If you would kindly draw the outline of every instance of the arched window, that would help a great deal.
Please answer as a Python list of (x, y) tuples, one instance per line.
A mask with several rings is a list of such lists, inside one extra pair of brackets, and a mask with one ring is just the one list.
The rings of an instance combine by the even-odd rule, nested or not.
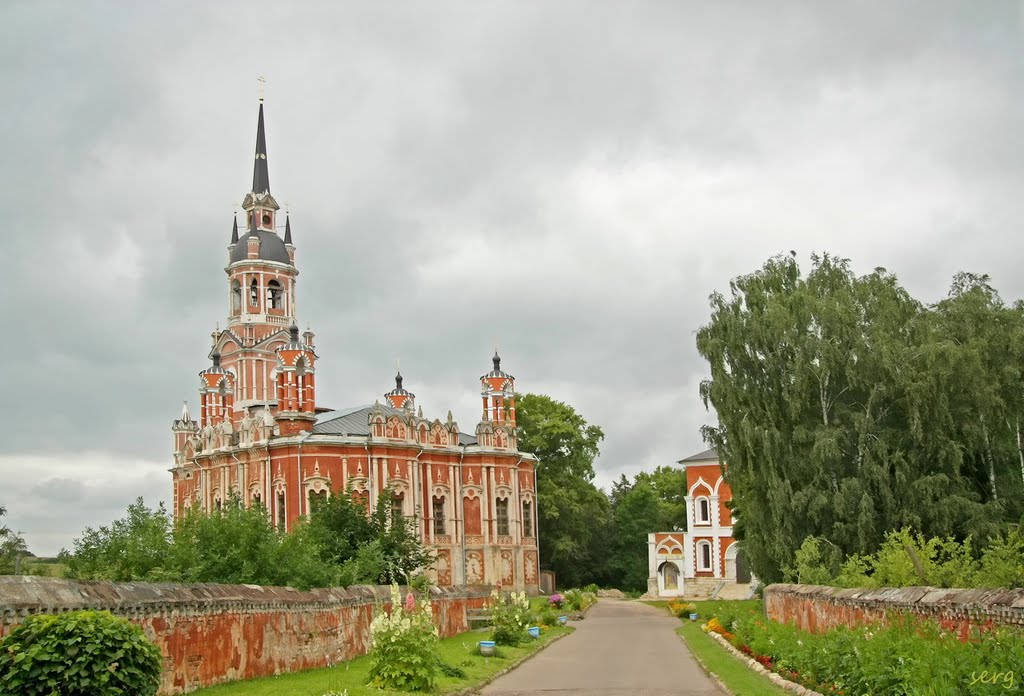
[(508, 498), (503, 499), (497, 499), (495, 508), (497, 521), (497, 534), (500, 536), (509, 536)]
[(404, 494), (394, 494), (391, 499), (391, 518), (393, 522), (402, 519), (404, 516)]
[(528, 501), (524, 501), (522, 505), (523, 509), (522, 517), (523, 523), (523, 537), (533, 537), (532, 522), (532, 504)]
[(712, 550), (711, 543), (707, 541), (701, 541), (697, 543), (697, 569), (703, 571), (708, 571), (712, 570)]
[(259, 298), (258, 285), (256, 279), (252, 279), (250, 286), (250, 305), (254, 308), (258, 307), (259, 302)]
[(233, 280), (231, 284), (231, 308), (232, 314), (238, 314), (241, 310), (242, 299), (241, 286), (239, 280)]
[(710, 500), (706, 497), (700, 497), (695, 500), (695, 524), (711, 524), (711, 513)]
[(284, 491), (278, 491), (276, 495), (277, 530), (281, 532), (284, 532), (286, 528), (286, 508), (285, 495)]
[(434, 497), (432, 501), (433, 535), (446, 535), (445, 504), (445, 496), (440, 497)]
[(267, 294), (267, 299), (268, 307), (272, 309), (283, 309), (283, 292), (281, 284), (276, 280), (270, 280), (268, 285)]
[(327, 500), (327, 490), (316, 491), (310, 490), (308, 495), (309, 499), (309, 509), (310, 515), (316, 513)]

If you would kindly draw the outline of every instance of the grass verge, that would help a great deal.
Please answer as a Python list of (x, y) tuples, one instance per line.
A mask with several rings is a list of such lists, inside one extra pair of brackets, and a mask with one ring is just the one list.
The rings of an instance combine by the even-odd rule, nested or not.
[[(366, 685), (369, 680), (370, 657), (364, 656), (331, 667), (231, 683), (207, 688), (192, 692), (196, 696), (319, 696), (331, 691), (342, 693), (347, 690), (348, 696), (395, 696), (408, 693), (378, 689)], [(513, 667), (558, 637), (573, 632), (571, 627), (552, 627), (545, 629), (539, 639), (516, 648), (499, 647), (499, 654), (489, 658), (480, 656), (477, 649), (477, 641), (489, 639), (489, 632), (472, 631), (439, 641), (441, 657), (447, 664), (463, 669), (465, 678), (440, 677), (433, 694), (450, 694), (481, 685), (502, 671)]]
[[(789, 693), (774, 684), (766, 677), (755, 672), (701, 630), (700, 625), (709, 618), (724, 613), (734, 615), (751, 611), (760, 612), (762, 608), (761, 600), (713, 600), (693, 602), (700, 617), (699, 621), (682, 620), (682, 625), (675, 630), (681, 636), (690, 650), (707, 671), (712, 673), (736, 696), (779, 696)], [(644, 601), (645, 603), (668, 611), (668, 600)]]
[(682, 637), (691, 651), (704, 666), (707, 671), (711, 672), (736, 696), (754, 696), (781, 695), (790, 693), (775, 685), (766, 677), (756, 673), (701, 630), (699, 622), (687, 622), (676, 629), (676, 633)]

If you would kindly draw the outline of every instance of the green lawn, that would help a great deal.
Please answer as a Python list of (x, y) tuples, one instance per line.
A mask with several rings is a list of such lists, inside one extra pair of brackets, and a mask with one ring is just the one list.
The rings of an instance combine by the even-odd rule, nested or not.
[[(367, 686), (371, 661), (367, 655), (333, 667), (232, 683), (199, 690), (192, 693), (198, 696), (319, 696), (332, 690), (341, 694), (346, 688), (349, 696), (394, 696), (407, 693), (382, 690)], [(489, 639), (489, 631), (473, 631), (440, 641), (441, 658), (449, 665), (458, 667), (465, 672), (465, 678), (440, 677), (434, 694), (444, 694), (462, 690), (479, 684), (500, 671), (516, 664), (556, 637), (574, 631), (571, 627), (554, 627), (544, 629), (541, 638), (517, 648), (499, 647), (499, 655), (489, 658), (480, 657), (476, 648), (477, 641)]]
[[(691, 651), (705, 667), (709, 671), (713, 673), (737, 696), (783, 695), (789, 693), (775, 685), (767, 678), (755, 672), (701, 630), (700, 625), (712, 616), (735, 616), (752, 611), (759, 613), (763, 612), (761, 600), (715, 600), (693, 602), (701, 620), (692, 622), (687, 619), (675, 630), (684, 640)], [(644, 603), (668, 610), (668, 600), (651, 600)]]
[(691, 651), (705, 667), (709, 671), (715, 674), (735, 696), (757, 696), (782, 695), (790, 693), (774, 685), (768, 678), (755, 672), (701, 630), (700, 623), (687, 621), (675, 630), (684, 640)]

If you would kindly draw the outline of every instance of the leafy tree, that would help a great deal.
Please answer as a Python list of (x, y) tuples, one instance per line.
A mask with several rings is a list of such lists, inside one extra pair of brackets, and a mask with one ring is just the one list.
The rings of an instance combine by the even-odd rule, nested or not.
[(243, 508), (237, 499), (208, 515), (195, 508), (173, 525), (162, 504), (155, 509), (148, 508), (141, 498), (128, 507), (125, 517), (98, 529), (87, 528), (81, 537), (74, 540), (74, 552), (61, 551), (61, 561), (66, 564), (68, 576), (85, 579), (242, 583), (273, 585), (293, 585), (304, 588), (334, 584), (338, 568), (323, 560), (318, 539), (303, 525), (288, 535), (278, 534), (273, 528), (263, 507)]
[[(0, 525), (0, 574), (13, 574), (17, 564), (17, 559), (20, 555), (24, 555), (28, 552), (25, 543), (21, 535), (13, 531), (5, 525)], [(6, 515), (6, 508), (0, 505), (0, 518)]]
[(646, 588), (649, 569), (647, 539), (649, 533), (665, 529), (663, 503), (648, 475), (640, 473), (631, 485), (623, 476), (613, 490), (610, 532), (606, 537), (606, 550), (607, 556), (604, 583), (628, 590), (641, 590)]
[(296, 529), (286, 534), (278, 534), (278, 542), (272, 551), (272, 561), (273, 565), (266, 584), (280, 586), (290, 585), (303, 589), (314, 587), (329, 587), (338, 584), (340, 569), (336, 565), (324, 560), (319, 540), (311, 531), (308, 524), (300, 524)]
[(703, 432), (727, 462), (726, 477), (734, 493), (735, 529), (756, 574), (766, 581), (778, 580), (804, 539), (812, 535), (831, 541), (846, 555), (877, 550), (886, 531), (910, 526), (930, 537), (989, 536), (1007, 515), (996, 495), (1015, 449), (1016, 404), (1011, 393), (1020, 380), (1007, 339), (1021, 329), (1019, 310), (1006, 310), (979, 277), (958, 277), (949, 300), (931, 309), (914, 300), (884, 268), (856, 278), (847, 260), (816, 256), (806, 278), (791, 255), (770, 259), (758, 272), (732, 280), (729, 295), (713, 294), (711, 321), (698, 332), (697, 349), (708, 360), (712, 376), (700, 388), (706, 405), (715, 407), (719, 423)]
[(600, 428), (590, 424), (570, 406), (544, 395), (525, 394), (517, 397), (517, 424), (520, 428), (519, 445), (521, 450), (536, 454), (539, 459), (537, 470), (538, 526), (541, 562), (545, 567), (555, 571), (561, 585), (585, 584), (600, 571), (604, 556), (600, 546), (602, 539), (600, 532), (609, 522), (610, 508), (607, 496), (594, 485), (593, 461), (599, 453), (598, 445), (604, 436)]
[(74, 552), (61, 551), (60, 559), (66, 565), (68, 576), (83, 579), (103, 579), (119, 581), (162, 579), (174, 579), (174, 574), (166, 565), (171, 546), (171, 520), (162, 503), (155, 509), (148, 508), (141, 497), (128, 507), (124, 517), (98, 529), (86, 528), (80, 537), (74, 540)]
[(635, 476), (636, 485), (644, 481), (649, 484), (659, 499), (659, 512), (657, 524), (657, 531), (682, 531), (686, 529), (686, 509), (685, 498), (687, 494), (687, 483), (685, 469), (671, 466), (660, 466), (650, 473), (642, 471)]
[(356, 556), (360, 548), (372, 542), (375, 537), (375, 531), (368, 517), (365, 507), (359, 502), (354, 500), (348, 493), (339, 491), (320, 503), (308, 524), (311, 533), (320, 545), (323, 559), (331, 563), (339, 566)]
[(1014, 588), (1024, 587), (1024, 537), (1019, 528), (995, 537), (984, 550), (981, 561), (981, 568), (978, 576), (983, 586)]
[[(392, 514), (393, 495), (392, 491), (384, 491), (378, 497), (377, 505), (370, 519), (371, 533), (379, 548), (384, 570), (375, 581), (380, 584), (402, 583), (408, 585), (417, 571), (431, 562), (431, 556), (419, 540), (418, 533), (418, 519), (414, 517), (405, 517)], [(372, 577), (365, 580), (373, 583)]]
[(840, 551), (828, 541), (817, 537), (809, 536), (803, 542), (794, 555), (794, 567), (785, 569), (785, 581), (790, 582), (815, 585), (830, 585), (833, 578), (837, 575), (843, 559)]
[(263, 505), (246, 508), (236, 498), (209, 514), (193, 509), (178, 521), (174, 528), (170, 561), (183, 582), (243, 583), (265, 585), (294, 585), (304, 588), (315, 585), (331, 584), (336, 573), (331, 565), (323, 560), (317, 536), (302, 525), (289, 534), (280, 534), (274, 529)]

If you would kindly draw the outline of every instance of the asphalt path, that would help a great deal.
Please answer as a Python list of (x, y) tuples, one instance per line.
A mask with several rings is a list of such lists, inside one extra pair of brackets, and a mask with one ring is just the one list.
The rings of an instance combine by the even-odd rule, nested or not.
[(592, 694), (603, 696), (722, 695), (720, 691), (701, 669), (674, 630), (680, 622), (664, 611), (635, 601), (602, 599), (588, 613), (585, 619), (572, 624), (577, 630), (487, 686), (480, 693), (490, 696), (513, 696), (531, 694), (554, 696)]

